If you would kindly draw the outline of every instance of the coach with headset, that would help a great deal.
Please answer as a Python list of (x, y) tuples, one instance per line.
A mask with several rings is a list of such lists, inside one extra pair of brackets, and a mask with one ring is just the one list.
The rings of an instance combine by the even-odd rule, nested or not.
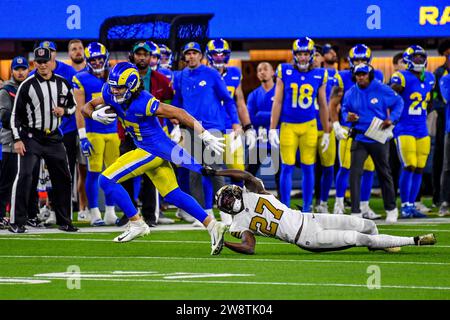
[(360, 198), (361, 178), (363, 171), (363, 165), (369, 154), (374, 161), (376, 170), (380, 181), (384, 206), (387, 213), (386, 222), (393, 223), (397, 221), (398, 213), (396, 205), (395, 193), (391, 171), (389, 165), (389, 144), (379, 142), (367, 136), (366, 133), (370, 126), (374, 117), (381, 119), (380, 129), (385, 130), (396, 124), (400, 117), (403, 107), (403, 99), (388, 86), (374, 79), (374, 70), (371, 65), (363, 63), (354, 68), (353, 75), (356, 85), (349, 89), (345, 94), (342, 105), (342, 117), (353, 124), (352, 129), (352, 134), (354, 138), (351, 148), (352, 156), (351, 161), (352, 165), (350, 169), (350, 184), (352, 207), (352, 214), (360, 214)]

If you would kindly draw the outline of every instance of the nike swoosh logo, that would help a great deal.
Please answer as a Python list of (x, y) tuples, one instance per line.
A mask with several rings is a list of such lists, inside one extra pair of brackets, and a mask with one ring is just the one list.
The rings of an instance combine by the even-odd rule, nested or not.
[(131, 233), (129, 231), (127, 234), (122, 237), (118, 237), (118, 241), (121, 241)]

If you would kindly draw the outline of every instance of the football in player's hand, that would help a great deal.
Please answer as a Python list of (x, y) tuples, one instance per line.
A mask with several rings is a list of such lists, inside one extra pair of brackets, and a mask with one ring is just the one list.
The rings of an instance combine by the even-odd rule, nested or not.
[(103, 109), (104, 108), (108, 108), (105, 111), (106, 114), (111, 114), (116, 113), (114, 108), (110, 106), (106, 105), (97, 105), (99, 106), (95, 107), (95, 110)]

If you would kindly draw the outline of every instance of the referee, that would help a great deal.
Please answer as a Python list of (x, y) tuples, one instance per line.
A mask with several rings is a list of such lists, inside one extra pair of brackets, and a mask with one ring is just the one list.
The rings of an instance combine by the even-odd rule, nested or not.
[(29, 194), (31, 189), (38, 187), (32, 185), (33, 168), (42, 157), (47, 165), (53, 189), (54, 195), (52, 204), (56, 214), (57, 222), (60, 230), (71, 232), (79, 230), (72, 225), (70, 216), (71, 210), (71, 177), (69, 169), (66, 150), (62, 141), (62, 135), (59, 129), (62, 116), (69, 116), (75, 112), (76, 107), (71, 86), (67, 80), (53, 73), (49, 62), (52, 54), (48, 48), (39, 47), (34, 50), (34, 56), (37, 67), (37, 72), (22, 82), (18, 89), (11, 117), (11, 127), (13, 135), (15, 152), (19, 154), (18, 172), (13, 186), (11, 200), (10, 224), (9, 231), (16, 233), (22, 233), (26, 232), (25, 224), (27, 220), (27, 210), (29, 203)]

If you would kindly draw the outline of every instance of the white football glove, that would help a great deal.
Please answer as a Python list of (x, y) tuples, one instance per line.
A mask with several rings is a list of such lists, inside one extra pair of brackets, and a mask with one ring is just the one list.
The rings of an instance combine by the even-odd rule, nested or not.
[(263, 143), (267, 143), (268, 141), (267, 133), (267, 129), (261, 126), (258, 129), (258, 140), (259, 140)]
[(324, 133), (322, 137), (321, 145), (322, 149), (323, 154), (328, 149), (330, 142), (330, 134), (328, 133)]
[(246, 146), (247, 145), (249, 149), (249, 150), (253, 149), (256, 145), (257, 140), (256, 131), (252, 128), (245, 131)]
[(176, 143), (178, 144), (180, 142), (181, 138), (181, 130), (179, 125), (174, 125), (174, 126), (170, 134), (171, 140)]
[(278, 146), (280, 142), (278, 134), (277, 129), (271, 129), (270, 128), (268, 137), (271, 145), (275, 147), (277, 147)]
[(92, 116), (91, 116), (93, 120), (100, 122), (104, 124), (108, 124), (112, 123), (116, 119), (117, 115), (116, 113), (106, 113), (107, 109), (108, 110), (112, 108), (110, 106), (106, 106), (101, 108), (100, 108), (97, 110), (93, 111)]
[(220, 155), (224, 152), (225, 145), (222, 141), (226, 140), (224, 139), (226, 138), (220, 138), (216, 137), (206, 130), (203, 133), (198, 136), (206, 145), (206, 148), (209, 149), (213, 150), (215, 152)]
[(333, 128), (335, 132), (335, 135), (338, 140), (343, 140), (347, 139), (348, 135), (348, 131), (342, 127), (338, 121), (334, 121), (336, 122), (333, 122)]

